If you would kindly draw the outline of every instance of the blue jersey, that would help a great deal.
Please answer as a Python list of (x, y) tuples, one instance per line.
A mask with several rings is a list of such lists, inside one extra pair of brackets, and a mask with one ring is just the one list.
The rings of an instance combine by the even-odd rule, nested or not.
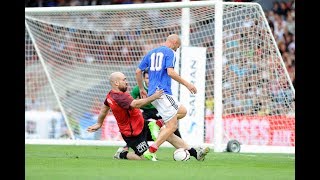
[(176, 61), (175, 56), (175, 52), (171, 49), (165, 46), (161, 46), (159, 47), (154, 49), (150, 51), (146, 54), (142, 60), (139, 65), (140, 70), (144, 70), (148, 68), (149, 80), (148, 92), (148, 96), (154, 94), (157, 89), (162, 89), (167, 94), (172, 95), (171, 86), (171, 78), (168, 74), (167, 72), (167, 68), (174, 68), (175, 62)]

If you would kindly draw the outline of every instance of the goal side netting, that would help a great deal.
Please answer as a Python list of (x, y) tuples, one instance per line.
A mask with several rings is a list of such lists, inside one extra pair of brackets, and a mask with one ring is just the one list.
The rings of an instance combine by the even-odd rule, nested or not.
[[(235, 139), (241, 142), (241, 152), (294, 152), (295, 144), (295, 92), (263, 11), (258, 3), (231, 3), (216, 1), (187, 2), (180, 2), (119, 5), (25, 8), (25, 131), (26, 143), (55, 144), (75, 144), (120, 145), (124, 144), (115, 119), (112, 113), (108, 114), (101, 129), (95, 133), (86, 133), (86, 128), (96, 122), (100, 107), (111, 87), (108, 82), (108, 76), (111, 72), (120, 71), (126, 75), (130, 90), (136, 85), (135, 71), (141, 59), (149, 50), (162, 44), (170, 33), (176, 33), (181, 37), (182, 43), (175, 68), (179, 74), (196, 64), (184, 63), (183, 59), (187, 53), (183, 49), (201, 48), (205, 54), (203, 60), (196, 62), (205, 68), (196, 76), (191, 75), (195, 84), (203, 82), (204, 86), (198, 95), (203, 97), (198, 107), (188, 112), (202, 112), (201, 117), (183, 119), (185, 127), (181, 129), (186, 141), (191, 142), (192, 133), (201, 131), (200, 144), (225, 147), (229, 140)], [(178, 86), (174, 91), (181, 100), (194, 97), (184, 92), (184, 87)]]

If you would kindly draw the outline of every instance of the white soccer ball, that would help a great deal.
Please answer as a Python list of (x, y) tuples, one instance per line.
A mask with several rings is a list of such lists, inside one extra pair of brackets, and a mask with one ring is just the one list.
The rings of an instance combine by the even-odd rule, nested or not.
[(180, 149), (176, 149), (173, 154), (173, 159), (176, 161), (186, 161), (190, 159), (190, 155), (189, 151), (183, 148), (178, 148)]

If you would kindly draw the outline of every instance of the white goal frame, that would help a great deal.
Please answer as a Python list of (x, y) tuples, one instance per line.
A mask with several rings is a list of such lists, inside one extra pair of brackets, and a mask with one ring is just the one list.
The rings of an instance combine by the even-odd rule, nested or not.
[[(232, 2), (223, 2), (220, 0), (215, 1), (203, 1), (181, 2), (159, 3), (134, 4), (126, 5), (110, 5), (90, 6), (54, 7), (46, 8), (48, 7), (25, 8), (26, 15), (30, 12), (34, 13), (51, 12), (90, 12), (107, 11), (130, 10), (146, 10), (164, 8), (183, 8), (182, 14), (181, 29), (183, 38), (181, 48), (189, 46), (189, 13), (188, 9), (192, 7), (215, 6), (215, 40), (214, 59), (223, 59), (223, 45), (222, 36), (223, 30), (222, 28), (223, 24), (222, 20), (223, 12), (223, 5), (230, 4), (235, 4)], [(213, 144), (205, 144), (215, 149), (213, 150), (216, 152), (224, 152), (226, 148), (226, 144), (222, 143), (222, 140), (224, 135), (222, 123), (223, 106), (222, 101), (223, 97), (222, 96), (222, 61), (215, 61), (214, 72), (214, 105), (214, 117), (215, 121), (214, 130), (214, 137)], [(57, 140), (35, 139), (25, 139), (25, 144), (36, 144), (83, 145), (96, 145), (117, 146), (124, 145), (124, 143), (105, 141), (98, 141), (92, 140), (88, 141), (82, 140), (75, 140), (73, 135), (71, 132), (71, 140)], [(269, 146), (265, 146), (241, 145), (241, 152), (258, 153), (295, 153), (295, 147)], [(39, 55), (39, 59), (43, 67), (62, 113), (62, 114), (66, 120), (67, 118), (66, 114), (55, 91), (54, 85), (50, 81), (50, 74), (46, 71), (46, 66), (40, 53)], [(241, 4), (250, 4), (259, 5), (261, 12), (264, 11), (258, 3), (238, 3)], [(295, 91), (291, 81), (290, 83), (291, 88), (294, 94)], [(27, 22), (25, 22), (25, 27), (29, 32), (29, 28)], [(172, 147), (170, 144), (166, 143), (162, 146), (168, 147)], [(289, 74), (285, 70), (285, 74), (289, 80), (290, 79)], [(68, 121), (65, 122), (70, 130), (71, 129)], [(276, 40), (272, 37), (273, 44), (276, 44)], [(276, 52), (281, 58), (281, 55), (278, 49)], [(36, 52), (38, 50), (37, 45), (34, 44)], [(31, 40), (33, 41), (32, 34), (29, 33)], [(270, 26), (267, 31), (271, 32)], [(267, 22), (266, 18), (263, 17), (264, 21)], [(283, 69), (285, 65), (282, 60)]]

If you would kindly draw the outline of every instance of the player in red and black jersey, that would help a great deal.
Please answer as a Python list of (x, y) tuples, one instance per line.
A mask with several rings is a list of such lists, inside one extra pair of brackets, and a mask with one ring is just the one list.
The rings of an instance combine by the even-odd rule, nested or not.
[(110, 75), (110, 83), (112, 88), (107, 95), (104, 103), (101, 108), (97, 123), (87, 128), (87, 132), (93, 132), (97, 131), (101, 127), (106, 116), (110, 108), (117, 121), (121, 135), (130, 148), (134, 149), (134, 153), (126, 151), (116, 152), (115, 158), (121, 159), (125, 159), (140, 160), (144, 156), (142, 156), (145, 151), (148, 150), (147, 136), (147, 125), (145, 125), (143, 117), (141, 112), (139, 108), (142, 106), (147, 104), (158, 98), (163, 94), (162, 90), (156, 92), (148, 98), (144, 99), (135, 100), (130, 94), (126, 92), (128, 84), (126, 78), (124, 74), (120, 72), (115, 72)]
[[(145, 158), (153, 161), (157, 161), (156, 153), (151, 153), (147, 151), (149, 148), (147, 136), (147, 132), (149, 131), (147, 123), (146, 124), (140, 109), (141, 107), (152, 102), (153, 101), (160, 98), (163, 94), (163, 90), (156, 90), (155, 93), (148, 97), (143, 99), (133, 99), (133, 97), (127, 93), (127, 82), (126, 78), (124, 74), (120, 72), (115, 72), (110, 75), (110, 83), (112, 87), (111, 91), (107, 95), (103, 105), (102, 106), (99, 114), (97, 123), (87, 128), (87, 132), (93, 132), (97, 131), (101, 127), (106, 116), (110, 108), (116, 119), (122, 136), (124, 140), (130, 148), (134, 150), (134, 153), (130, 152), (122, 147), (118, 149), (113, 158), (120, 159), (140, 160)], [(181, 148), (188, 149), (190, 155), (198, 159), (201, 157), (201, 153), (197, 152), (193, 147), (190, 148), (182, 139), (175, 134), (173, 134), (168, 137), (167, 141), (171, 144), (176, 148)]]

